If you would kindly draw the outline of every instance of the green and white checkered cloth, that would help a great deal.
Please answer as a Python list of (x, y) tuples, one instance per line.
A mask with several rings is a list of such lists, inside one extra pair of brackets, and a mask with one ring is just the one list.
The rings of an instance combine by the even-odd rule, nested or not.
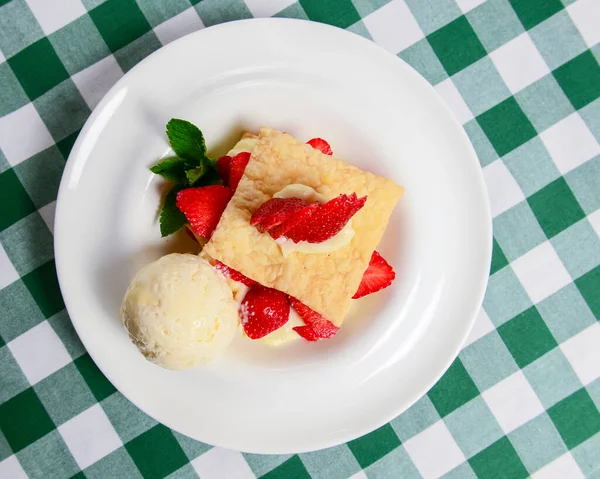
[[(437, 477), (521, 478), (533, 474), (539, 478), (600, 477), (600, 65), (600, 0), (105, 0), (0, 0), (0, 477), (179, 478), (392, 478)], [(214, 448), (177, 434), (146, 416), (124, 398), (97, 369), (76, 336), (61, 300), (53, 258), (52, 231), (57, 189), (66, 158), (84, 122), (105, 92), (129, 69), (157, 48), (187, 33), (218, 23), (250, 17), (278, 16), (305, 18), (334, 25), (372, 39), (405, 60), (431, 82), (460, 119), (477, 150), (491, 199), (495, 236), (489, 288), (473, 333), (446, 375), (412, 408), (380, 429), (345, 445), (313, 453), (288, 456), (261, 456)]]

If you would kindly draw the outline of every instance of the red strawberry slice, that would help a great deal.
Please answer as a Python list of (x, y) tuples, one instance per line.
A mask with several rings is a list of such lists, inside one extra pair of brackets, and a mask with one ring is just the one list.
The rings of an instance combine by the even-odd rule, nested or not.
[(231, 191), (228, 187), (216, 185), (202, 187), (188, 188), (177, 193), (176, 200), (176, 205), (185, 215), (193, 231), (198, 235), (206, 238), (210, 237), (217, 225), (226, 206), (232, 195)]
[(395, 278), (395, 273), (393, 269), (377, 251), (374, 251), (367, 269), (363, 275), (363, 277), (357, 291), (353, 297), (353, 299), (357, 299), (385, 288), (391, 284)]
[(300, 241), (306, 241), (310, 243), (320, 243), (332, 237), (341, 231), (354, 214), (363, 207), (368, 197), (357, 198), (357, 194), (353, 193), (350, 195), (343, 194), (320, 206), (309, 219), (298, 224), (294, 227), (288, 230), (285, 235), (296, 243)]
[(229, 267), (223, 263), (217, 260), (215, 266), (216, 269), (224, 275), (234, 281), (240, 282), (247, 286), (252, 286), (257, 283), (253, 280), (247, 277), (238, 271), (234, 269)]
[(290, 217), (291, 214), (299, 211), (311, 205), (311, 203), (299, 198), (272, 198), (264, 203), (255, 211), (250, 220), (250, 224), (256, 227), (262, 234), (279, 225)]
[(232, 158), (226, 155), (218, 159), (216, 164), (217, 170), (222, 181), (224, 186), (228, 186), (229, 181), (229, 177), (230, 165)]
[(290, 296), (289, 299), (292, 306), (305, 323), (308, 326), (312, 329), (318, 338), (329, 338), (335, 335), (339, 329), (334, 324), (327, 320), (321, 315), (298, 300)]
[(245, 169), (249, 161), (251, 156), (251, 152), (242, 152), (231, 158), (229, 170), (229, 185), (234, 193), (243, 175)]
[(273, 239), (277, 239), (284, 235), (289, 230), (304, 221), (309, 219), (319, 207), (319, 203), (311, 203), (303, 208), (290, 212), (282, 223), (269, 230), (269, 233)]
[(328, 142), (320, 138), (313, 138), (306, 143), (309, 144), (309, 145), (327, 155), (333, 155), (332, 149), (331, 148)]
[(300, 326), (292, 328), (295, 331), (302, 337), (307, 340), (313, 342), (311, 341), (316, 341), (320, 338), (319, 337), (313, 329), (309, 326), (304, 325), (306, 326)]
[(247, 336), (251, 339), (259, 339), (278, 329), (288, 322), (290, 310), (290, 306), (286, 294), (280, 291), (255, 284), (250, 289), (246, 294), (239, 308), (239, 314), (241, 319), (241, 323)]

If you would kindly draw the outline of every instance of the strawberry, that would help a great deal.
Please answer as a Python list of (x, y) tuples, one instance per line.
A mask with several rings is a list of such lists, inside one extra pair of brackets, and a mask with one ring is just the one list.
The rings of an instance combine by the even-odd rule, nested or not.
[(385, 288), (391, 284), (395, 278), (395, 273), (393, 269), (377, 251), (374, 251), (357, 291), (353, 297), (353, 299), (357, 299)]
[(287, 295), (280, 291), (255, 284), (249, 290), (242, 301), (239, 310), (242, 325), (247, 336), (251, 339), (259, 339), (278, 329), (288, 322), (290, 310)]
[(229, 174), (229, 185), (234, 193), (243, 175), (245, 169), (250, 159), (251, 153), (247, 152), (242, 152), (230, 159)]
[(238, 271), (225, 265), (225, 264), (217, 260), (215, 266), (216, 269), (225, 276), (229, 278), (234, 281), (240, 282), (247, 286), (252, 286), (257, 283), (253, 280), (247, 277)]
[(319, 207), (319, 203), (309, 203), (308, 205), (300, 209), (294, 211), (290, 211), (283, 221), (279, 225), (274, 227), (269, 230), (269, 233), (273, 239), (277, 239), (285, 234), (290, 229), (294, 227), (298, 224), (310, 218)]
[(333, 155), (332, 149), (331, 148), (328, 142), (320, 138), (313, 138), (306, 143), (309, 144), (309, 145), (327, 155)]
[(307, 340), (312, 342), (313, 341), (317, 341), (319, 338), (314, 330), (309, 326), (304, 325), (306, 326), (299, 326), (292, 328), (295, 331), (302, 337)]
[(210, 237), (217, 225), (226, 206), (232, 195), (231, 191), (228, 187), (216, 185), (201, 187), (184, 189), (177, 193), (176, 200), (176, 205), (184, 214), (194, 232), (198, 235), (206, 238)]
[(216, 163), (217, 170), (222, 181), (224, 186), (228, 186), (229, 181), (229, 177), (230, 165), (232, 158), (226, 155), (219, 158)]
[(332, 237), (341, 231), (354, 214), (363, 207), (368, 197), (357, 198), (356, 193), (349, 195), (343, 194), (319, 206), (309, 219), (300, 223), (286, 231), (285, 235), (296, 243), (300, 241), (306, 241), (310, 243), (320, 243)]
[(250, 224), (256, 227), (262, 234), (266, 232), (288, 220), (293, 213), (298, 212), (310, 206), (314, 209), (309, 202), (299, 198), (272, 198), (264, 203), (255, 211), (250, 220)]
[[(292, 306), (308, 327), (310, 327), (318, 338), (329, 338), (335, 335), (339, 328), (319, 314), (295, 298), (290, 296), (289, 299)], [(299, 332), (300, 335), (305, 336)]]

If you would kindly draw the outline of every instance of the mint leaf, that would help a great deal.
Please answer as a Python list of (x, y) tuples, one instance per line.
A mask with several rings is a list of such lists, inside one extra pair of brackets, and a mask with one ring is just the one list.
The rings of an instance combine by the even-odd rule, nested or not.
[(211, 158), (205, 157), (200, 166), (186, 170), (186, 176), (190, 186), (199, 187), (218, 184), (221, 180), (219, 173), (213, 165)]
[(203, 161), (202, 165), (186, 171), (185, 174), (188, 182), (190, 186), (194, 186), (195, 183), (206, 173), (206, 169)]
[(167, 135), (171, 146), (177, 155), (184, 159), (193, 161), (195, 165), (200, 165), (206, 154), (206, 146), (202, 132), (194, 125), (187, 121), (179, 119), (171, 119), (166, 126)]
[(176, 232), (188, 222), (185, 216), (176, 206), (176, 197), (178, 192), (185, 188), (178, 185), (172, 188), (166, 196), (160, 216), (160, 224), (161, 236), (164, 237)]
[(153, 172), (179, 184), (185, 184), (187, 181), (186, 168), (189, 168), (184, 159), (177, 157), (171, 157), (162, 161), (149, 169)]
[(196, 182), (195, 186), (206, 186), (218, 184), (221, 180), (220, 176), (218, 172), (215, 168), (209, 168), (207, 172), (202, 176), (200, 180)]

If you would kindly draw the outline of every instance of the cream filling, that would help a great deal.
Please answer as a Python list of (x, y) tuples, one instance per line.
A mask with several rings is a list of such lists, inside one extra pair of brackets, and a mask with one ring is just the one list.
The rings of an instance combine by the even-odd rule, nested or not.
[(300, 338), (300, 336), (292, 329), (297, 326), (303, 326), (304, 322), (292, 307), (290, 307), (290, 313), (288, 322), (283, 326), (264, 337), (259, 340), (263, 343), (272, 346), (278, 346)]
[[(351, 219), (338, 234), (320, 243), (310, 243), (306, 241), (301, 241), (297, 243), (283, 236), (275, 240), (285, 257), (295, 252), (306, 254), (326, 254), (337, 250), (349, 244), (354, 236), (355, 230), (352, 228)], [(330, 200), (326, 196), (317, 192), (313, 188), (299, 184), (293, 184), (285, 187), (274, 195), (275, 198), (300, 198), (308, 201), (324, 203)]]
[(245, 152), (251, 153), (254, 148), (258, 142), (258, 138), (254, 135), (247, 135), (245, 134), (234, 146), (228, 153), (227, 156), (233, 157), (240, 153)]

